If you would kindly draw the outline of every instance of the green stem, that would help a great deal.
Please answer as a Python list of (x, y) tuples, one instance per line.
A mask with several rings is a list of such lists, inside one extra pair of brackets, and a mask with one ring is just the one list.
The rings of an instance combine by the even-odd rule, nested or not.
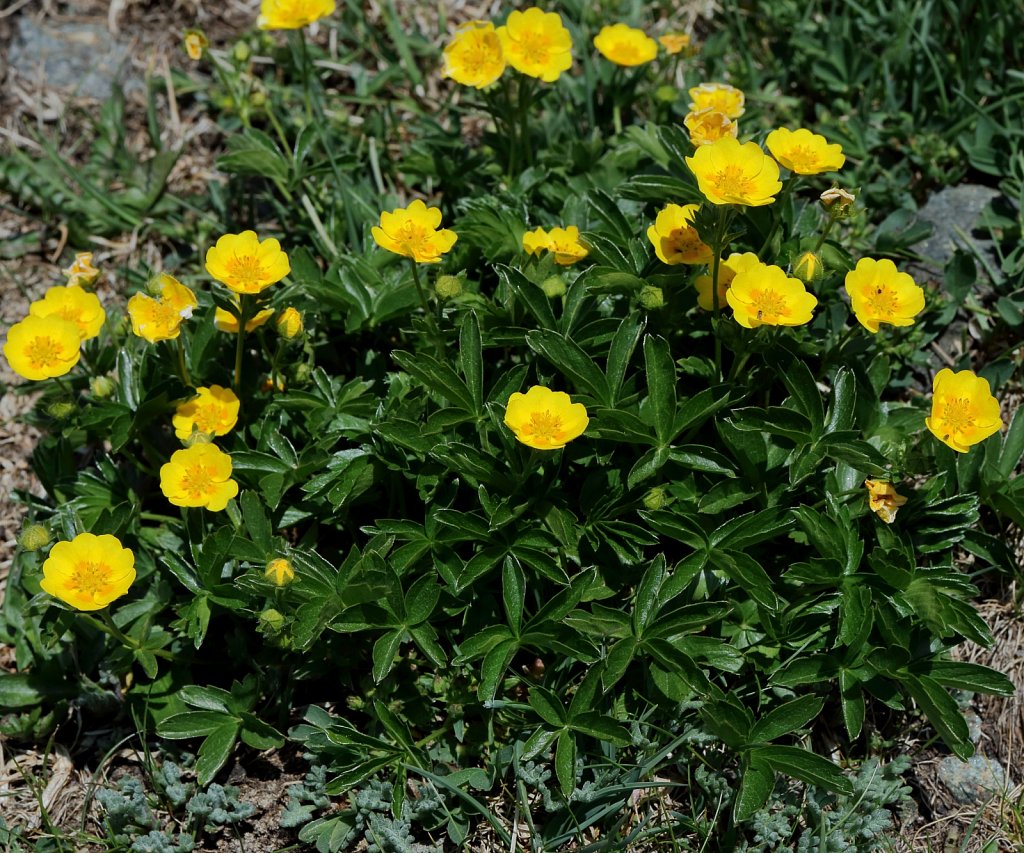
[(234, 389), (240, 396), (246, 326), (252, 315), (253, 297), (248, 294), (241, 294), (240, 300), (239, 326), (237, 336), (234, 375)]
[(307, 119), (308, 121), (312, 121), (313, 115), (312, 98), (310, 82), (311, 70), (304, 28), (299, 28), (297, 36), (301, 60), (301, 72), (303, 81), (304, 95)]
[(530, 79), (521, 77), (519, 88), (519, 104), (520, 142), (522, 146), (524, 155), (524, 161), (527, 168), (532, 166), (532, 145), (529, 130), (529, 110), (532, 85)]
[(819, 251), (829, 234), (837, 219), (830, 211), (828, 220), (812, 251), (815, 255)]
[(413, 260), (413, 279), (421, 305), (424, 311), (427, 324), (431, 335), (435, 342), (438, 357), (442, 357), (445, 350), (445, 343), (430, 307), (426, 294), (421, 282), (417, 262)]
[(716, 376), (719, 382), (722, 378), (722, 346), (719, 326), (721, 321), (720, 314), (719, 280), (722, 255), (727, 245), (727, 239), (728, 229), (735, 212), (731, 206), (719, 206), (715, 208), (717, 213), (717, 221), (712, 244), (713, 257), (712, 272), (712, 301), (713, 311), (712, 324), (713, 328)]
[(795, 188), (801, 176), (793, 171), (785, 181), (773, 207), (774, 216), (770, 230), (757, 254), (759, 259), (770, 246), (781, 224), (784, 206)]
[[(101, 619), (97, 619), (89, 613), (81, 613), (80, 616), (99, 630), (107, 634), (129, 649), (136, 651), (143, 649), (142, 643), (127, 636), (120, 629), (114, 622), (108, 609), (104, 608), (99, 613)], [(175, 660), (173, 653), (161, 649), (145, 649), (150, 653), (168, 660)]]
[(185, 355), (183, 339), (183, 333), (179, 333), (177, 337), (177, 349), (178, 363), (180, 375), (184, 383), (189, 387), (194, 387), (187, 365)]

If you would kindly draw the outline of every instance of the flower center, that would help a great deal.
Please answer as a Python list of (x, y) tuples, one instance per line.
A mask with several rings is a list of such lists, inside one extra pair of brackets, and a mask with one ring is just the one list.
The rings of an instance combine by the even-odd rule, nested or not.
[(560, 443), (562, 436), (562, 421), (561, 417), (546, 410), (531, 413), (528, 431), (532, 435), (550, 443)]
[(674, 228), (666, 238), (668, 253), (687, 256), (697, 253), (703, 245), (695, 230), (689, 227)]
[(233, 285), (245, 288), (262, 283), (265, 277), (265, 272), (262, 265), (257, 257), (252, 255), (239, 256), (235, 254), (227, 263), (227, 269)]
[(773, 290), (756, 290), (751, 293), (752, 303), (757, 312), (757, 319), (772, 322), (779, 316), (787, 316), (789, 312), (787, 306), (785, 297)]
[(518, 41), (520, 53), (527, 63), (535, 65), (543, 65), (548, 63), (550, 55), (550, 39), (545, 33), (529, 32), (523, 34)]
[(943, 402), (943, 408), (941, 419), (946, 430), (944, 439), (948, 439), (951, 434), (961, 432), (973, 426), (974, 421), (969, 398), (950, 398), (946, 397)]
[(63, 357), (63, 347), (59, 341), (47, 336), (41, 336), (33, 339), (26, 348), (25, 353), (33, 369), (49, 368), (60, 363)]
[(482, 71), (487, 70), (494, 64), (497, 58), (496, 44), (486, 37), (475, 37), (462, 52), (459, 58), (466, 72), (472, 75), (479, 75)]
[(627, 63), (636, 62), (639, 58), (639, 52), (632, 43), (624, 41), (620, 41), (613, 44), (610, 53), (620, 62)]
[(282, 4), (281, 11), (289, 18), (297, 22), (301, 21), (305, 24), (311, 23), (318, 18), (315, 9), (315, 4), (309, 0), (285, 0)]
[(867, 302), (874, 313), (880, 318), (892, 318), (895, 314), (897, 310), (899, 301), (896, 292), (884, 285), (880, 285), (875, 287), (868, 295)]
[(206, 496), (210, 491), (213, 485), (211, 470), (200, 464), (196, 464), (187, 468), (181, 482), (182, 487), (191, 499), (199, 499)]
[(753, 181), (746, 175), (741, 167), (736, 165), (730, 165), (711, 176), (711, 182), (717, 194), (724, 197), (735, 196), (741, 197), (750, 194), (753, 189)]
[(229, 417), (225, 406), (211, 405), (199, 409), (196, 414), (195, 419), (195, 424), (200, 431), (206, 433), (214, 433), (219, 429), (223, 429), (228, 421)]
[(87, 596), (94, 597), (108, 586), (109, 570), (105, 563), (87, 562), (83, 561), (76, 564), (69, 580), (70, 587)]
[(808, 170), (817, 168), (818, 162), (818, 158), (813, 150), (805, 146), (797, 146), (786, 152), (786, 156), (792, 165), (793, 170)]

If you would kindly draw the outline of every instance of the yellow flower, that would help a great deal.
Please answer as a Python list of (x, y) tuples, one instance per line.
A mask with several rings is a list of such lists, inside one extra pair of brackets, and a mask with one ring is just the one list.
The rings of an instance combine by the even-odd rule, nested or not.
[(845, 289), (850, 298), (852, 310), (860, 323), (871, 333), (878, 333), (880, 322), (902, 327), (912, 325), (915, 317), (925, 308), (924, 290), (917, 285), (909, 274), (899, 271), (891, 260), (885, 259), (878, 261), (863, 257), (845, 277)]
[(585, 407), (579, 403), (572, 403), (568, 393), (555, 392), (543, 386), (532, 386), (525, 395), (519, 392), (512, 393), (507, 404), (504, 422), (513, 432), (518, 440), (530, 447), (540, 450), (555, 450), (564, 447), (566, 443), (582, 435), (589, 422)]
[(695, 146), (707, 145), (727, 137), (737, 138), (738, 134), (738, 123), (734, 121), (726, 114), (710, 107), (701, 110), (688, 112), (684, 119), (684, 124), (688, 131), (691, 143)]
[(304, 27), (334, 13), (336, 6), (334, 0), (262, 0), (257, 23), (258, 28), (266, 30), (297, 29)]
[(415, 200), (406, 208), (397, 208), (390, 212), (385, 211), (380, 214), (380, 226), (375, 226), (370, 230), (375, 241), (381, 247), (397, 254), (408, 257), (419, 263), (439, 263), (442, 255), (451, 250), (458, 238), (453, 231), (439, 228), (442, 216), (439, 208), (429, 208), (420, 200)]
[[(727, 292), (733, 280), (738, 273), (747, 271), (760, 266), (765, 266), (753, 252), (745, 253), (732, 253), (728, 259), (722, 258), (719, 269), (718, 298), (719, 311), (727, 307)], [(700, 275), (693, 281), (698, 293), (698, 306), (707, 311), (715, 310), (712, 293), (712, 276), (710, 272), (705, 275)]]
[(493, 23), (483, 21), (468, 21), (458, 28), (443, 52), (442, 76), (450, 78), (460, 84), (480, 89), (498, 80), (507, 66), (499, 37)]
[(30, 315), (43, 318), (56, 317), (75, 324), (81, 340), (86, 340), (97, 336), (105, 320), (106, 315), (98, 297), (79, 286), (56, 286), (48, 289), (44, 295), (43, 299), (32, 302), (30, 306)]
[(64, 274), (68, 276), (68, 286), (89, 286), (98, 278), (100, 271), (91, 264), (93, 255), (90, 251), (84, 253), (77, 253), (73, 262), (67, 269), (63, 270)]
[(192, 290), (167, 273), (160, 273), (149, 282), (148, 288), (152, 294), (166, 304), (183, 319), (191, 319), (194, 310), (198, 307), (198, 302)]
[(675, 55), (690, 47), (691, 38), (688, 34), (676, 33), (667, 33), (659, 37), (658, 41), (668, 54)]
[(133, 552), (112, 535), (106, 534), (97, 536), (91, 533), (81, 533), (71, 540), (58, 542), (54, 545), (42, 567), (43, 578), (39, 585), (44, 591), (79, 610), (92, 611), (101, 609), (126, 593), (136, 577)]
[(70, 371), (79, 360), (81, 339), (78, 326), (71, 322), (55, 317), (39, 317), (30, 315), (10, 328), (3, 351), (13, 371), (25, 379), (38, 380), (62, 376)]
[(664, 263), (672, 265), (681, 264), (699, 264), (708, 262), (712, 257), (712, 249), (702, 242), (692, 224), (692, 220), (700, 206), (696, 204), (685, 205), (669, 204), (657, 214), (655, 223), (647, 228), (647, 236), (654, 247), (657, 257)]
[(822, 136), (803, 128), (791, 131), (782, 127), (769, 133), (766, 139), (766, 145), (774, 158), (783, 166), (796, 174), (811, 175), (840, 169), (846, 161), (840, 144), (831, 144)]
[(160, 469), (161, 491), (173, 505), (185, 507), (204, 507), (212, 511), (220, 511), (225, 509), (229, 500), (238, 495), (238, 484), (231, 478), (232, 468), (231, 457), (212, 444), (198, 443), (184, 449), (176, 451)]
[(268, 563), (265, 569), (265, 577), (279, 587), (285, 586), (295, 578), (295, 571), (291, 562), (284, 558), (275, 558)]
[(761, 264), (739, 273), (734, 277), (726, 294), (727, 301), (734, 313), (734, 319), (745, 328), (756, 328), (763, 325), (797, 326), (811, 321), (813, 309), (817, 304), (817, 298), (805, 289), (803, 282), (794, 278), (787, 277), (785, 271), (777, 266)]
[(279, 315), (275, 322), (276, 329), (281, 336), (287, 339), (293, 339), (302, 332), (304, 327), (302, 315), (295, 307), (286, 307)]
[(233, 391), (218, 385), (197, 388), (197, 396), (190, 400), (177, 406), (172, 422), (177, 437), (182, 440), (188, 440), (194, 432), (214, 436), (226, 435), (237, 423), (240, 405), (240, 401)]
[(958, 452), (967, 452), (971, 446), (987, 438), (1000, 430), (1003, 425), (998, 400), (991, 394), (988, 382), (969, 370), (954, 372), (944, 367), (934, 378), (931, 414), (925, 421), (927, 428), (941, 441)]
[(714, 204), (736, 204), (748, 206), (762, 206), (774, 202), (775, 196), (781, 189), (778, 165), (753, 142), (741, 143), (729, 136), (710, 144), (698, 146), (693, 157), (685, 158), (688, 166), (695, 175), (701, 192)]
[[(215, 311), (214, 322), (215, 327), (222, 332), (237, 334), (239, 330), (239, 322), (237, 317), (224, 309), (217, 307)], [(246, 322), (246, 333), (253, 331), (266, 323), (275, 312), (271, 307), (259, 311)]]
[(742, 91), (728, 84), (716, 82), (712, 82), (699, 85), (688, 90), (691, 100), (689, 107), (690, 112), (697, 112), (709, 108), (725, 114), (732, 119), (739, 118), (744, 112), (745, 95)]
[(593, 41), (596, 48), (604, 57), (619, 66), (637, 66), (651, 61), (657, 57), (657, 43), (642, 31), (622, 23), (617, 23), (603, 27)]
[(869, 506), (885, 524), (893, 524), (898, 508), (902, 506), (907, 502), (907, 498), (898, 494), (894, 488), (893, 484), (885, 481), (868, 479), (863, 482), (869, 493)]
[(129, 299), (127, 309), (134, 333), (151, 343), (178, 338), (182, 321), (190, 318), (198, 302), (193, 292), (187, 287), (168, 274), (160, 274), (149, 282), (148, 288), (154, 296), (138, 292)]
[(539, 8), (529, 8), (524, 11), (516, 10), (510, 13), (505, 25), (496, 29), (506, 60), (514, 68), (523, 74), (549, 82), (553, 82), (572, 65), (571, 36), (557, 13), (551, 12), (546, 13)]
[(187, 29), (184, 34), (184, 38), (183, 42), (185, 50), (190, 59), (194, 61), (200, 60), (209, 45), (208, 39), (203, 32), (193, 29)]
[(260, 242), (255, 232), (249, 230), (236, 234), (230, 234), (220, 237), (215, 245), (207, 251), (205, 262), (207, 272), (216, 280), (226, 285), (230, 290), (240, 294), (257, 294), (287, 276), (291, 272), (288, 256), (280, 247), (278, 240), (271, 238)]
[(546, 250), (552, 252), (556, 263), (563, 266), (568, 266), (576, 263), (588, 255), (588, 249), (580, 242), (578, 226), (569, 226), (565, 228), (556, 227), (548, 231), (539, 227), (533, 231), (524, 233), (523, 238), (523, 248), (528, 254), (537, 255)]

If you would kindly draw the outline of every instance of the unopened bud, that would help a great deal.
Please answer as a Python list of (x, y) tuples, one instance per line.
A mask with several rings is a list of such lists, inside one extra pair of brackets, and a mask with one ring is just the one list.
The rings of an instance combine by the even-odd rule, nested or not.
[(813, 252), (807, 251), (800, 255), (793, 264), (792, 271), (793, 276), (808, 284), (818, 281), (822, 278), (823, 270), (822, 262), (819, 256)]
[(240, 41), (235, 44), (235, 45), (232, 51), (232, 56), (236, 62), (243, 63), (247, 61), (251, 55), (251, 50), (246, 42)]
[(270, 608), (262, 612), (259, 617), (260, 623), (272, 632), (279, 632), (283, 627), (285, 623), (285, 617), (276, 609)]
[(258, 109), (263, 107), (266, 103), (267, 99), (267, 95), (265, 91), (257, 88), (252, 90), (249, 94), (248, 99), (251, 106)]
[(645, 508), (650, 511), (658, 510), (664, 507), (667, 502), (667, 495), (664, 488), (660, 487), (652, 487), (643, 497), (642, 502)]
[(69, 417), (75, 412), (76, 408), (74, 403), (65, 399), (53, 401), (47, 405), (46, 411), (49, 416), (57, 420), (63, 420)]
[(446, 300), (460, 296), (463, 291), (462, 280), (457, 276), (446, 275), (438, 277), (435, 286), (436, 295), (441, 299)]
[(662, 85), (657, 88), (655, 92), (655, 99), (660, 102), (669, 104), (673, 103), (677, 100), (679, 92), (676, 88), (670, 85)]
[(312, 372), (312, 368), (308, 363), (302, 362), (295, 366), (293, 373), (295, 381), (299, 383), (304, 383), (310, 380)]
[(566, 292), (566, 284), (564, 280), (561, 276), (555, 275), (547, 278), (542, 282), (541, 287), (546, 296), (551, 299), (564, 296)]
[(18, 540), (19, 543), (24, 550), (32, 552), (37, 551), (45, 547), (51, 540), (51, 536), (49, 530), (43, 525), (36, 523), (31, 523), (24, 526)]
[(638, 295), (638, 299), (642, 307), (648, 310), (660, 309), (665, 306), (664, 295), (662, 289), (651, 285), (644, 285), (641, 289)]
[(190, 59), (194, 61), (200, 60), (209, 45), (208, 39), (202, 31), (194, 29), (189, 29), (185, 31), (183, 41), (185, 50)]
[(104, 399), (110, 397), (114, 392), (116, 388), (116, 383), (110, 376), (96, 376), (90, 382), (90, 391), (93, 397), (100, 399)]
[(850, 215), (856, 200), (856, 196), (848, 191), (837, 187), (833, 187), (823, 192), (820, 197), (820, 203), (834, 218), (843, 218)]
[(279, 315), (275, 323), (278, 333), (283, 337), (287, 339), (293, 339), (303, 331), (304, 327), (302, 316), (296, 308), (292, 307), (286, 307)]
[(293, 580), (295, 576), (295, 572), (291, 562), (283, 558), (277, 558), (270, 561), (267, 565), (265, 571), (265, 577), (279, 587), (285, 586)]

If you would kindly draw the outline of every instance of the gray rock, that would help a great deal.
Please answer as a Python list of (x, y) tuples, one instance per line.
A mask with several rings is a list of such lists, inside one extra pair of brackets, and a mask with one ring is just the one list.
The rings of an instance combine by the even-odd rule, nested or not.
[(967, 804), (984, 802), (996, 794), (1007, 790), (1014, 785), (998, 761), (979, 755), (974, 755), (966, 762), (952, 756), (947, 757), (939, 764), (938, 777), (959, 803)]
[[(1000, 194), (998, 190), (983, 185), (963, 184), (945, 188), (931, 197), (917, 213), (918, 218), (932, 225), (933, 231), (932, 235), (915, 246), (914, 250), (923, 257), (922, 269), (930, 276), (938, 277), (946, 263), (958, 248), (973, 253), (976, 249), (989, 257), (994, 265), (999, 266), (988, 235), (974, 236), (970, 233), (976, 226), (982, 211)], [(979, 273), (984, 273), (979, 264)]]
[(47, 88), (59, 89), (78, 96), (104, 100), (110, 96), (129, 55), (128, 45), (117, 41), (105, 27), (95, 25), (45, 20), (39, 22), (26, 14), (17, 19), (16, 32), (9, 49), (8, 62), (25, 82), (41, 81)]

